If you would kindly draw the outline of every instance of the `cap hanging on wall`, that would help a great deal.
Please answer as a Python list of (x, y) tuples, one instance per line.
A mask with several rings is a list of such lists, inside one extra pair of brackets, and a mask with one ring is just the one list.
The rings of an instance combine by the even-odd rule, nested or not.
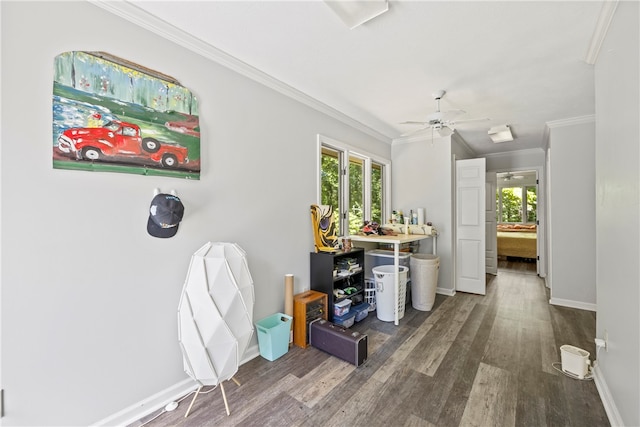
[(163, 238), (173, 237), (178, 231), (178, 226), (182, 219), (184, 214), (184, 207), (179, 197), (174, 194), (158, 193), (154, 197), (151, 203), (149, 211), (149, 217), (147, 225), (147, 230), (150, 235), (154, 237)]

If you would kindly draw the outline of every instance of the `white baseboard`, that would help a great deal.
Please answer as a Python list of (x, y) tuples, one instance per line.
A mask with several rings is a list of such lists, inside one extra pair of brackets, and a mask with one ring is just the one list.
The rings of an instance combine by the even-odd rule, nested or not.
[(198, 385), (193, 379), (188, 378), (180, 382), (147, 398), (140, 401), (110, 416), (92, 424), (92, 426), (126, 426), (163, 407), (168, 403), (174, 401), (187, 394), (197, 389)]
[(594, 381), (610, 423), (612, 427), (621, 426), (625, 426), (618, 411), (612, 396), (600, 369), (596, 363), (593, 370), (594, 374)]
[(549, 301), (550, 304), (555, 305), (585, 310), (596, 312), (597, 310), (597, 305), (592, 303), (588, 303), (577, 301), (562, 299), (552, 297)]
[(456, 293), (454, 289), (444, 288), (437, 287), (436, 292), (438, 294), (449, 296), (454, 296)]
[[(110, 416), (92, 424), (92, 426), (126, 426), (162, 408), (172, 401), (176, 401), (180, 398), (197, 389), (199, 385), (192, 378), (188, 378), (172, 386), (138, 402)], [(246, 349), (243, 359), (240, 364), (241, 365), (251, 360), (259, 355), (259, 347), (257, 344)]]

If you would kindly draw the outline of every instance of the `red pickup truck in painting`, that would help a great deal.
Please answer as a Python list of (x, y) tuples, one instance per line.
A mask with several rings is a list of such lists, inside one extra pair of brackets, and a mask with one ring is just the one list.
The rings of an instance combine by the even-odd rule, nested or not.
[(79, 128), (71, 128), (64, 131), (58, 138), (58, 149), (64, 153), (73, 153), (78, 160), (115, 160), (119, 158), (133, 158), (139, 162), (145, 163), (150, 160), (160, 164), (165, 167), (176, 167), (181, 164), (188, 164), (188, 149), (176, 144), (161, 143), (153, 138), (142, 138), (139, 126), (131, 123), (112, 120), (101, 127)]

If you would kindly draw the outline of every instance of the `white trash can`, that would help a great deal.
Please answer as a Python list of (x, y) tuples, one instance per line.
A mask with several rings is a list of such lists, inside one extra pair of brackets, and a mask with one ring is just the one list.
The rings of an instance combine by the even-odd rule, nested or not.
[(428, 254), (416, 253), (411, 255), (410, 266), (412, 272), (411, 291), (412, 305), (414, 309), (422, 311), (430, 311), (434, 305), (438, 278), (439, 263), (439, 259), (436, 255)]
[[(379, 249), (365, 251), (365, 260), (364, 264), (365, 272), (365, 277), (373, 277), (373, 268), (383, 265), (394, 265), (395, 259), (394, 251)], [(411, 253), (405, 252), (399, 252), (398, 257), (399, 265), (409, 268), (410, 266), (410, 261)], [(410, 281), (410, 269), (407, 274), (407, 281)]]
[(384, 321), (395, 321), (395, 314), (397, 309), (398, 315), (398, 319), (403, 319), (405, 312), (406, 296), (406, 288), (408, 268), (404, 266), (399, 266), (398, 306), (394, 308), (395, 292), (395, 269), (394, 265), (381, 265), (372, 269), (373, 274), (376, 286), (376, 310), (378, 319)]

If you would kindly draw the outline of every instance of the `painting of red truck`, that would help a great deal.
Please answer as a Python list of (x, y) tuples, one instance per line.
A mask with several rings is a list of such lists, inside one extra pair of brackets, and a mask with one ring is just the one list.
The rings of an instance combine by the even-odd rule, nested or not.
[(82, 52), (72, 51), (56, 56), (53, 98), (53, 168), (80, 170), (116, 172), (195, 179), (200, 179), (200, 130), (196, 97), (171, 77), (102, 52)]

